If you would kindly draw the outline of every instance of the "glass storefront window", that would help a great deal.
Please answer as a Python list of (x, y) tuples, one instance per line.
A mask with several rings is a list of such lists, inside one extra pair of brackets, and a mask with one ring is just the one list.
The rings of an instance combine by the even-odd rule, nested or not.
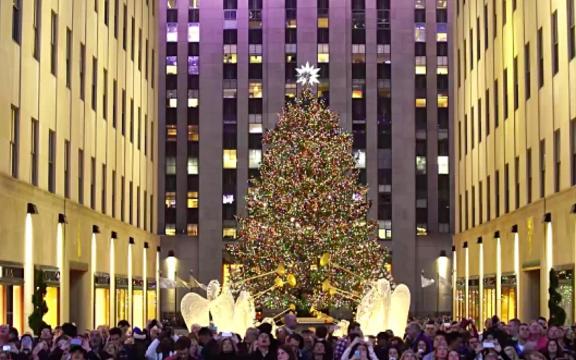
[(147, 295), (146, 293), (147, 299), (146, 320), (147, 321), (151, 320), (156, 318), (156, 313), (157, 307), (156, 300), (157, 302), (156, 295), (156, 290), (147, 290)]
[(559, 305), (565, 310), (566, 316), (565, 324), (573, 324), (574, 313), (573, 312), (574, 286), (573, 280), (574, 278), (572, 270), (561, 270), (557, 272), (559, 282), (559, 286), (557, 290), (561, 295), (562, 299)]
[(23, 307), (23, 286), (17, 285), (2, 284), (0, 287), (0, 324), (9, 324), (17, 329), (21, 334), (24, 330)]
[(480, 317), (479, 310), (479, 279), (469, 279), (469, 287), (468, 310), (468, 317), (474, 320), (477, 326), (479, 326)]
[(483, 299), (483, 312), (481, 318), (482, 321), (496, 315), (496, 278), (484, 278)]
[(116, 289), (116, 322), (117, 322), (121, 320), (126, 320), (128, 315), (128, 289)]
[(465, 280), (463, 279), (458, 279), (456, 285), (456, 287), (455, 312), (453, 317), (456, 321), (465, 317)]
[(48, 312), (44, 315), (43, 320), (53, 328), (60, 325), (59, 318), (59, 287), (47, 287), (47, 290), (45, 298), (46, 303), (48, 308)]
[(109, 288), (95, 288), (95, 310), (94, 308), (95, 315), (95, 326), (104, 325), (108, 325), (110, 317), (110, 292)]
[(133, 302), (132, 300), (133, 308), (132, 312), (133, 316), (133, 326), (142, 328), (146, 325), (144, 321), (144, 297), (143, 299), (144, 294), (142, 289), (134, 289), (133, 292)]

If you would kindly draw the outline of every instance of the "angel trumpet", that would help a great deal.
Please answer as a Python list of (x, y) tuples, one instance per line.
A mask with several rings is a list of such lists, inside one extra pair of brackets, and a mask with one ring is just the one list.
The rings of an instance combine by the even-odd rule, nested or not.
[(296, 310), (296, 306), (294, 304), (290, 304), (288, 308), (277, 314), (272, 317), (272, 319), (276, 319), (287, 313), (291, 311), (295, 311)]
[(331, 261), (331, 257), (329, 253), (324, 253), (321, 257), (319, 263), (321, 267), (324, 267), (330, 265), (334, 268), (337, 269), (341, 270), (363, 282), (365, 279), (361, 276), (337, 264)]
[(284, 282), (280, 277), (276, 277), (274, 281), (274, 285), (273, 285), (267, 289), (264, 290), (254, 295), (253, 298), (255, 299), (275, 289), (276, 288), (283, 288), (284, 286)]
[(343, 290), (333, 286), (327, 278), (322, 284), (322, 291), (327, 293), (331, 295), (335, 295), (336, 294), (348, 299), (358, 302), (361, 300), (359, 295), (358, 295), (354, 293)]
[(274, 274), (281, 276), (285, 275), (286, 271), (285, 267), (283, 264), (279, 264), (277, 268), (275, 270), (261, 274), (244, 279), (235, 284), (240, 285), (246, 282), (264, 277)]

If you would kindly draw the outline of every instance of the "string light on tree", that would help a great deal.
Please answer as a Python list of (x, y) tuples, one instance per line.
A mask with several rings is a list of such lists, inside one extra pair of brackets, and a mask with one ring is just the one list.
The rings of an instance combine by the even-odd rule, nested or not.
[[(239, 219), (239, 241), (228, 245), (227, 250), (235, 264), (242, 265), (229, 275), (236, 290), (247, 289), (253, 294), (263, 294), (258, 299), (264, 307), (282, 309), (294, 303), (299, 310), (322, 309), (345, 306), (355, 307), (357, 299), (350, 294), (363, 294), (370, 281), (382, 278), (392, 279), (386, 269), (390, 253), (376, 239), (376, 223), (367, 219), (368, 208), (367, 188), (358, 183), (358, 171), (352, 151), (352, 136), (340, 128), (338, 115), (330, 110), (311, 92), (310, 85), (317, 83), (318, 70), (307, 64), (298, 69), (299, 83), (305, 85), (301, 95), (283, 109), (275, 129), (265, 134), (263, 138), (265, 152), (262, 159), (259, 178), (252, 179), (246, 198), (247, 216)], [(275, 276), (261, 276), (268, 273), (275, 274), (292, 286), (275, 286)], [(280, 263), (291, 278), (276, 272)], [(323, 284), (330, 284), (330, 291), (323, 291)], [(329, 262), (319, 262), (323, 258), (330, 258)]]

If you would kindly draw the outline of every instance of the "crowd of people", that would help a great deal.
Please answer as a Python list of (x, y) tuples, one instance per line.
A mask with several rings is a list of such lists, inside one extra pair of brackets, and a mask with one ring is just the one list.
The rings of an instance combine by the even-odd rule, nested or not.
[(289, 314), (284, 317), (284, 325), (273, 330), (272, 325), (264, 323), (257, 327), (247, 329), (243, 337), (238, 334), (219, 332), (212, 328), (195, 326), (188, 332), (177, 335), (171, 327), (156, 321), (151, 321), (145, 329), (132, 328), (127, 321), (121, 321), (113, 328), (101, 326), (95, 330), (82, 332), (71, 322), (54, 329), (45, 326), (36, 337), (27, 334), (19, 335), (16, 329), (7, 325), (0, 325), (0, 360), (84, 360), (135, 359), (156, 360), (520, 360), (574, 360), (576, 352), (576, 327), (550, 325), (543, 317), (526, 324), (516, 319), (503, 323), (496, 317), (487, 320), (481, 333), (471, 320), (454, 321), (434, 320), (409, 322), (403, 337), (397, 336), (389, 330), (373, 336), (364, 336), (359, 323), (351, 322), (345, 336), (338, 338), (333, 335), (335, 327), (322, 325), (311, 327), (299, 325), (296, 316)]

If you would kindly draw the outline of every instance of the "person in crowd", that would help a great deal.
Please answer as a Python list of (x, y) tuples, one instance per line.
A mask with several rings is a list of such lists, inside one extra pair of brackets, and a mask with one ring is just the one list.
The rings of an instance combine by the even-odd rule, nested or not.
[(427, 337), (432, 339), (435, 335), (437, 330), (437, 326), (435, 321), (433, 320), (429, 320), (426, 324), (424, 328), (424, 333)]
[(411, 348), (413, 351), (417, 351), (418, 342), (422, 340), (427, 344), (427, 348), (432, 348), (432, 342), (431, 338), (427, 336), (425, 332), (422, 329), (419, 323), (414, 321), (409, 324), (406, 330), (406, 337), (405, 341), (407, 346)]
[(556, 339), (549, 339), (547, 345), (546, 349), (544, 352), (545, 357), (549, 360), (555, 360), (560, 358), (564, 358), (564, 352), (563, 350)]
[(304, 360), (303, 353), (303, 338), (300, 334), (293, 332), (293, 333), (289, 335), (286, 339), (285, 345), (292, 347), (294, 354), (296, 354), (297, 359), (302, 360)]
[(545, 335), (547, 330), (547, 325), (543, 327), (541, 320), (543, 318), (539, 318), (539, 320), (531, 322), (529, 326), (529, 334), (530, 332), (529, 342), (531, 349), (535, 350), (541, 353), (546, 351), (546, 347), (548, 339)]
[(356, 322), (350, 322), (348, 327), (347, 336), (340, 339), (336, 342), (334, 350), (334, 354), (333, 359), (336, 360), (340, 360), (344, 352), (348, 347), (353, 340), (357, 337), (361, 337), (363, 336), (362, 332), (360, 328), (360, 324)]
[(280, 345), (277, 350), (277, 360), (295, 360), (297, 359), (292, 347), (288, 345), (284, 344), (286, 345)]
[(304, 329), (301, 333), (303, 341), (302, 344), (302, 358), (305, 360), (311, 360), (313, 353), (313, 348), (316, 339), (315, 334), (312, 330), (308, 329)]
[(400, 360), (416, 360), (418, 359), (416, 354), (410, 349), (406, 349), (402, 354), (400, 358)]
[(286, 340), (289, 334), (286, 328), (284, 327), (278, 327), (275, 332), (275, 336), (277, 341), (279, 345), (285, 344), (286, 342)]
[(258, 329), (251, 327), (246, 330), (244, 338), (238, 345), (238, 356), (242, 358), (248, 358), (253, 348), (253, 344), (256, 342), (259, 333)]
[(332, 360), (332, 350), (329, 344), (326, 340), (322, 339), (318, 339), (315, 343), (312, 349), (312, 356), (311, 360)]
[(105, 344), (105, 340), (102, 338), (101, 334), (98, 330), (94, 330), (89, 333), (89, 338), (88, 343), (90, 348), (86, 356), (90, 360), (104, 360), (112, 358), (113, 356), (104, 351)]
[(180, 336), (176, 341), (174, 345), (174, 351), (172, 355), (166, 358), (166, 360), (191, 360), (192, 358), (190, 354), (190, 350), (191, 342), (190, 338), (185, 336)]
[[(340, 360), (379, 360), (374, 352), (373, 346), (369, 343), (364, 341), (361, 336), (356, 336), (350, 343), (342, 355)], [(396, 358), (391, 360), (399, 360), (399, 355)], [(389, 353), (390, 355), (390, 348)]]
[(507, 345), (504, 349), (504, 353), (509, 360), (519, 360), (520, 358), (517, 352), (515, 347), (510, 345)]
[(236, 342), (236, 337), (232, 336), (223, 336), (219, 341), (219, 347), (218, 354), (216, 358), (218, 360), (234, 360), (238, 359), (238, 354)]
[(400, 352), (398, 348), (396, 347), (390, 347), (388, 350), (388, 360), (398, 360), (400, 356)]
[(297, 328), (298, 324), (296, 315), (290, 312), (284, 316), (284, 325), (283, 327), (286, 331), (288, 335), (289, 335), (295, 332)]
[[(277, 356), (272, 347), (272, 337), (269, 333), (263, 332), (258, 335), (257, 341), (253, 344), (253, 350), (250, 357), (251, 360), (276, 360)], [(292, 349), (291, 347), (288, 348)], [(285, 348), (287, 347), (283, 346)]]

